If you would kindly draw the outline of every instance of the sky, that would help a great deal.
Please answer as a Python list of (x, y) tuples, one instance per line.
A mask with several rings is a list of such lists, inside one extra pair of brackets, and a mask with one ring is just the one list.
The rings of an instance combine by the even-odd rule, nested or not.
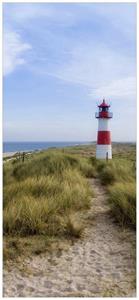
[(97, 107), (104, 97), (109, 104), (110, 102), (113, 118), (110, 122), (113, 141), (136, 141), (136, 3), (130, 3), (8, 3), (4, 3), (3, 8), (3, 114), (4, 141), (95, 141), (97, 136), (98, 120), (94, 118)]

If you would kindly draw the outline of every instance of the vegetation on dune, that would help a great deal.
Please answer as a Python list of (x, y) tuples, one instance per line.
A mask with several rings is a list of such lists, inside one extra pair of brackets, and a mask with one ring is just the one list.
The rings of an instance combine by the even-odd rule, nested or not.
[(134, 164), (126, 159), (113, 159), (112, 161), (104, 162), (99, 163), (97, 169), (98, 169), (100, 178), (103, 185), (108, 185), (118, 181), (125, 181), (129, 182), (135, 180), (135, 172)]
[(121, 225), (133, 225), (135, 228), (136, 220), (136, 170), (135, 145), (119, 145), (115, 144), (113, 148), (113, 157), (112, 161), (95, 160), (95, 145), (71, 147), (60, 149), (53, 149), (36, 153), (26, 156), (24, 162), (17, 157), (14, 159), (4, 163), (3, 174), (4, 189), (3, 192), (3, 206), (4, 210), (3, 215), (4, 242), (4, 256), (6, 259), (10, 257), (13, 258), (15, 253), (20, 255), (22, 247), (26, 249), (32, 248), (32, 253), (43, 251), (49, 243), (48, 240), (59, 238), (61, 239), (69, 237), (80, 237), (83, 229), (82, 219), (79, 213), (90, 207), (90, 200), (93, 195), (91, 187), (87, 179), (93, 177), (98, 177), (106, 190), (113, 215)]
[(136, 224), (136, 191), (135, 182), (116, 182), (113, 186), (109, 187), (109, 200), (114, 214), (119, 223), (122, 225), (126, 224), (135, 226)]
[(21, 235), (25, 235), (42, 234), (50, 236), (55, 235), (69, 235), (78, 236), (81, 231), (80, 226), (75, 225), (72, 217), (71, 216), (79, 210), (89, 208), (90, 202), (90, 197), (92, 193), (89, 184), (82, 174), (88, 176), (88, 175), (93, 167), (90, 166), (87, 160), (81, 160), (71, 155), (61, 153), (56, 151), (52, 153), (50, 152), (43, 154), (38, 154), (33, 158), (23, 163), (19, 161), (11, 162), (4, 166), (4, 234)]
[(112, 161), (97, 161), (97, 167), (98, 175), (102, 183), (106, 188), (108, 194), (108, 198), (111, 208), (113, 214), (119, 223), (123, 225), (127, 224), (128, 225), (133, 225), (135, 228), (136, 222), (136, 172), (135, 163), (134, 159), (124, 158), (120, 159), (114, 157)]

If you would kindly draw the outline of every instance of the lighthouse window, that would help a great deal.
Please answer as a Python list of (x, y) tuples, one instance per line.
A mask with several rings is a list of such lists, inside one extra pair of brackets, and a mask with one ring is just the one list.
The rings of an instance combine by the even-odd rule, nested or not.
[(103, 111), (106, 112), (108, 111), (108, 107), (103, 107)]

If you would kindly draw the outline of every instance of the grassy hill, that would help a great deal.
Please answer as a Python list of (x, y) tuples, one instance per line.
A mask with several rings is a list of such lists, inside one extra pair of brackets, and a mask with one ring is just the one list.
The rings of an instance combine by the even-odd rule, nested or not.
[(120, 225), (135, 227), (136, 221), (136, 152), (135, 145), (129, 144), (113, 144), (113, 160), (108, 162), (95, 160), (95, 145), (84, 146), (68, 147), (61, 149), (52, 149), (38, 153), (34, 153), (25, 156), (25, 160), (23, 163), (18, 157), (4, 163), (3, 174), (4, 189), (3, 194), (3, 205), (4, 209), (3, 216), (4, 246), (4, 258), (14, 257), (15, 253), (22, 252), (23, 244), (25, 249), (30, 247), (31, 251), (35, 248), (36, 253), (40, 247), (45, 250), (47, 242), (57, 238), (63, 239), (79, 238), (83, 230), (82, 217), (81, 213), (86, 211), (90, 206), (90, 199), (94, 195), (87, 178), (96, 177), (100, 178), (102, 185), (106, 187), (111, 210)]

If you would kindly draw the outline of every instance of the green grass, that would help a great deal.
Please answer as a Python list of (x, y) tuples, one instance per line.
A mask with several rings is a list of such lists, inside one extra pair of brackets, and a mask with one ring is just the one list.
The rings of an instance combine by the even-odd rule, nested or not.
[(109, 201), (111, 205), (112, 211), (114, 215), (118, 221), (122, 226), (126, 224), (129, 225), (131, 225), (135, 227), (136, 223), (136, 189), (135, 182), (133, 181), (131, 182), (116, 182), (113, 186), (109, 187)]
[[(43, 236), (49, 238), (56, 237), (63, 238), (80, 238), (83, 228), (82, 220), (76, 215), (90, 207), (90, 200), (93, 195), (92, 190), (88, 182), (87, 177), (94, 176), (94, 168), (89, 163), (89, 159), (59, 151), (53, 149), (45, 152), (30, 155), (24, 162), (16, 159), (8, 162), (4, 164), (3, 177), (4, 184), (3, 199), (4, 197), (3, 205), (4, 209), (3, 216), (3, 230), (5, 238), (13, 237), (15, 240), (15, 237)], [(5, 249), (5, 256), (7, 258), (7, 249)]]
[[(95, 145), (71, 147), (60, 149), (52, 149), (38, 153), (34, 153), (25, 156), (25, 161), (16, 158), (4, 163), (3, 172), (3, 180), (4, 184), (3, 197), (3, 204), (4, 210), (3, 214), (4, 248), (4, 256), (7, 260), (8, 256), (13, 259), (14, 255), (19, 255), (22, 248), (22, 243), (25, 249), (31, 249), (31, 253), (40, 252), (40, 238), (41, 240), (42, 249), (45, 249), (45, 241), (50, 242), (54, 239), (66, 239), (79, 238), (84, 228), (82, 221), (81, 213), (90, 207), (90, 199), (94, 195), (87, 179), (93, 177), (98, 177), (106, 190), (113, 215), (121, 225), (131, 225), (135, 227), (136, 221), (136, 193), (135, 189), (136, 183), (136, 168), (135, 145), (113, 144), (113, 157), (112, 161), (95, 160)], [(26, 239), (28, 246), (22, 242)], [(11, 243), (16, 240), (16, 243)]]
[(102, 184), (105, 185), (113, 184), (115, 182), (120, 181), (130, 181), (128, 182), (135, 180), (135, 172), (134, 163), (130, 161), (127, 159), (114, 159), (111, 161), (98, 163), (97, 169), (99, 172), (99, 174)]
[(135, 157), (135, 153), (129, 151), (125, 152), (124, 150), (124, 155), (122, 154), (118, 159), (118, 154), (114, 155), (112, 161), (97, 161), (96, 167), (97, 169), (99, 179), (100, 178), (101, 182), (106, 188), (107, 193), (109, 202), (111, 207), (111, 210), (117, 221), (122, 225), (130, 225), (136, 228), (136, 170)]

